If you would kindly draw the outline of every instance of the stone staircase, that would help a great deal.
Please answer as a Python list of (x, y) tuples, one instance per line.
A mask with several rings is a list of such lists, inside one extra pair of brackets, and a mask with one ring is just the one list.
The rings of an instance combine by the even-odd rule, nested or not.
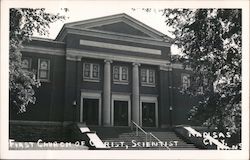
[[(138, 135), (136, 135), (136, 131), (131, 131), (130, 127), (93, 127), (89, 127), (91, 131), (96, 131), (97, 134), (100, 138), (106, 145), (110, 147), (111, 150), (195, 150), (199, 149), (197, 148), (192, 144), (186, 142), (177, 136), (173, 131), (169, 129), (151, 128), (146, 129), (144, 130), (148, 133), (147, 136), (147, 140), (146, 138), (146, 134), (141, 131), (138, 132)], [(155, 136), (156, 138), (152, 137)], [(152, 135), (149, 134), (151, 133)]]
[(175, 134), (175, 132), (171, 131), (152, 131), (151, 133), (154, 135), (160, 140), (164, 142), (169, 142), (170, 144), (168, 145), (171, 151), (172, 150), (196, 150), (198, 149), (194, 144), (186, 142)]

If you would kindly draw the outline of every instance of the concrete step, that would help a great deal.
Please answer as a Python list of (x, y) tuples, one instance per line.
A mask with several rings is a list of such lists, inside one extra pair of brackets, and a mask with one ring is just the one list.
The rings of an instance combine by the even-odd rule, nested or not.
[[(111, 147), (111, 150), (122, 150), (126, 149), (131, 150), (150, 150), (148, 149), (155, 150), (167, 150), (168, 148), (158, 145), (160, 146), (140, 147), (130, 147), (133, 146), (132, 140), (133, 141), (134, 140), (137, 142), (141, 142), (141, 143), (146, 141), (146, 135), (142, 132), (140, 130), (136, 136), (136, 131), (131, 131), (129, 127), (125, 127), (121, 128), (117, 127), (95, 127), (91, 128), (94, 129), (99, 136), (103, 142), (110, 143), (117, 143), (124, 142), (124, 145), (127, 145), (127, 149), (126, 146), (121, 146)], [(179, 137), (174, 132), (169, 129), (168, 130), (164, 129), (152, 128), (148, 128), (147, 127), (146, 132), (150, 133), (150, 132), (154, 135), (162, 142), (169, 145), (170, 142), (177, 141), (177, 146), (168, 146), (170, 149), (177, 150), (177, 149), (182, 150), (187, 150), (198, 149), (192, 144), (187, 143)], [(151, 137), (151, 140), (155, 142), (159, 142), (158, 141)], [(149, 141), (149, 136), (148, 134), (147, 140)]]

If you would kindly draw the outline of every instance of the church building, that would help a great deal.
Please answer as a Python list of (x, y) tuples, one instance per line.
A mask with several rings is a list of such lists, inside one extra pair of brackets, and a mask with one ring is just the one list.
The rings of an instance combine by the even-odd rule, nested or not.
[(184, 68), (182, 64), (171, 62), (171, 49), (172, 41), (169, 37), (133, 18), (125, 14), (118, 14), (109, 16), (65, 24), (55, 39), (33, 38), (29, 44), (25, 45), (22, 51), (22, 57), (23, 67), (28, 70), (35, 72), (37, 77), (41, 81), (41, 86), (35, 90), (36, 103), (28, 105), (27, 112), (19, 115), (14, 114), (10, 116), (12, 120), (44, 121), (61, 122), (83, 122), (87, 125), (106, 126), (130, 126), (133, 121), (140, 126), (147, 127), (165, 128), (176, 125), (185, 124), (189, 124), (188, 117), (188, 113), (195, 101), (187, 95), (182, 94), (181, 91), (186, 89), (190, 84), (189, 76), (192, 72), (190, 68)]

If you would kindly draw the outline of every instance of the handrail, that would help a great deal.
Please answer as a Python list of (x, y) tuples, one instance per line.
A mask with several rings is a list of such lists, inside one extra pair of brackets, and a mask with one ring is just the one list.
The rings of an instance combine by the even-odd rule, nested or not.
[[(151, 144), (151, 136), (157, 140), (157, 141), (162, 143), (163, 142), (150, 132), (149, 133), (142, 129), (136, 122), (132, 121), (130, 122), (132, 122), (131, 129), (132, 131), (133, 129), (133, 125), (135, 125), (136, 129), (136, 136), (138, 136), (138, 129), (139, 129), (145, 134), (146, 138), (146, 142), (148, 142), (148, 134), (149, 136), (149, 141)], [(164, 146), (169, 150), (171, 149), (167, 146)]]
[[(155, 135), (150, 132), (149, 134), (150, 136), (150, 143), (151, 141), (151, 136), (157, 140), (159, 142), (163, 142), (155, 136)], [(169, 150), (171, 149), (167, 146), (164, 146)]]
[[(131, 121), (135, 126), (141, 130), (144, 134), (148, 134), (146, 131), (141, 128), (138, 124), (133, 121)], [(132, 127), (132, 126), (131, 125), (131, 127)]]
[(148, 133), (144, 130), (136, 123), (134, 121), (130, 121), (132, 122), (131, 129), (132, 131), (133, 129), (133, 125), (137, 126), (136, 127), (136, 136), (138, 136), (138, 128), (145, 134), (145, 138), (146, 138), (145, 142), (147, 143), (148, 139)]
[(155, 135), (150, 132), (149, 134), (153, 137), (158, 141), (160, 142), (162, 141), (158, 139)]

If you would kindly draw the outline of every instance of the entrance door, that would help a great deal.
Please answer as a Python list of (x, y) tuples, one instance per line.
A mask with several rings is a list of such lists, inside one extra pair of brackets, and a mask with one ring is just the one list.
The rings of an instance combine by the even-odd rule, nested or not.
[(156, 126), (155, 115), (155, 103), (150, 103), (142, 102), (142, 126), (145, 127), (154, 127)]
[(89, 99), (83, 98), (83, 121), (87, 123), (85, 124), (92, 125), (98, 125), (98, 114), (99, 104), (99, 100), (97, 99)]
[(128, 126), (128, 101), (114, 101), (114, 125), (117, 126)]

